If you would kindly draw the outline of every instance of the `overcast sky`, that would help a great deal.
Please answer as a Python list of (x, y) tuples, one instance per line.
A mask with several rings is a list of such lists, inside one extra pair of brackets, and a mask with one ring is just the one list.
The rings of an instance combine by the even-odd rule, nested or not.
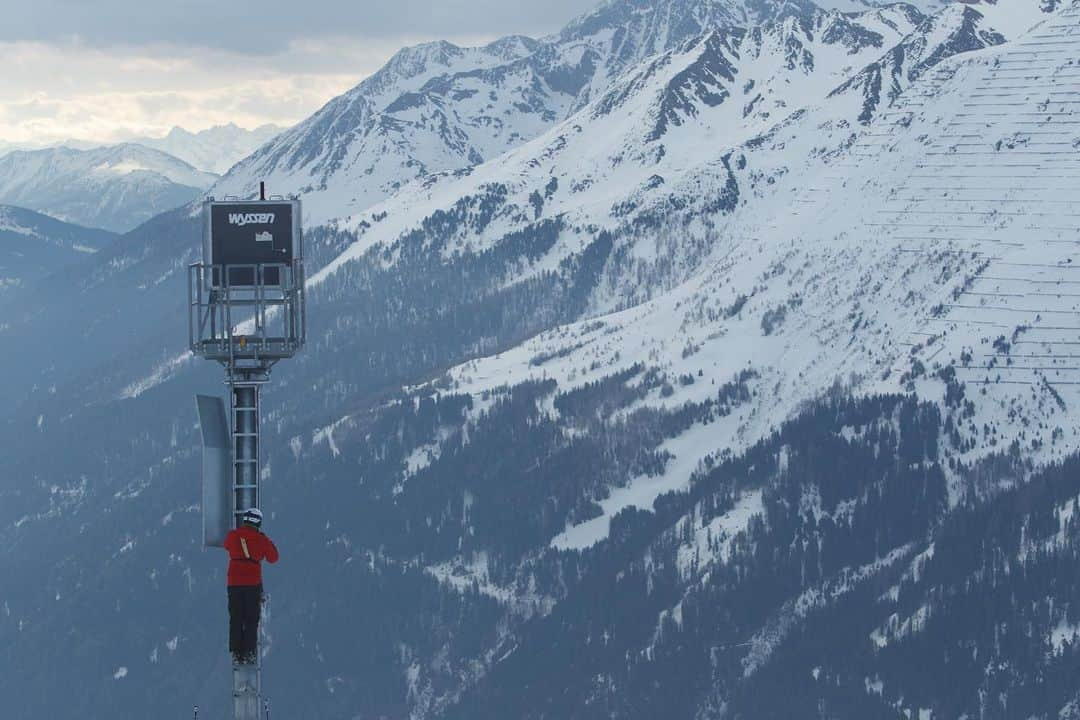
[(262, 0), (11, 0), (0, 0), (0, 52), (5, 70), (0, 75), (0, 149), (6, 144), (44, 144), (72, 138), (112, 142), (140, 135), (162, 135), (176, 124), (194, 130), (232, 121), (249, 128), (267, 122), (291, 125), (381, 66), (400, 46), (441, 38), (461, 44), (478, 44), (512, 32), (537, 36), (556, 31), (570, 19), (594, 7), (600, 0)]

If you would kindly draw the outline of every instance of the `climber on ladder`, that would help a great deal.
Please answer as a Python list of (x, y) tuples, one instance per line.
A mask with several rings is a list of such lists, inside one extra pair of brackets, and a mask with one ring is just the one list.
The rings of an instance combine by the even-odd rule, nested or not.
[(280, 556), (274, 543), (261, 530), (263, 516), (258, 508), (250, 508), (243, 513), (241, 527), (230, 531), (223, 542), (230, 558), (227, 575), (228, 608), (230, 621), (229, 644), (234, 664), (238, 666), (255, 664), (257, 660), (258, 644), (258, 632), (263, 592), (261, 563), (264, 559), (270, 563), (276, 563)]

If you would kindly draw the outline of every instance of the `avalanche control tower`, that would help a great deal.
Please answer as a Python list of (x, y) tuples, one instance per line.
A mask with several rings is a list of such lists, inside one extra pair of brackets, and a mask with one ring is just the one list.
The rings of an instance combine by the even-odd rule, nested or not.
[[(273, 365), (298, 353), (305, 343), (306, 321), (300, 199), (276, 197), (266, 199), (264, 186), (260, 183), (260, 200), (207, 199), (203, 208), (203, 261), (189, 266), (189, 346), (193, 354), (222, 364), (228, 389), (228, 412), (222, 397), (197, 395), (203, 446), (203, 538), (205, 547), (222, 547), (226, 533), (240, 524), (241, 514), (250, 507), (260, 507), (260, 388), (268, 381)], [(255, 664), (234, 666), (234, 720), (258, 720), (262, 703), (260, 651)]]

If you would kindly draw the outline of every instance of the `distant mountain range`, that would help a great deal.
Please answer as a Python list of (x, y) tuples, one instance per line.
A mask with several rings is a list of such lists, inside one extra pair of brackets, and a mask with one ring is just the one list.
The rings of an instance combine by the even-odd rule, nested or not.
[(176, 126), (164, 138), (142, 137), (134, 138), (128, 141), (167, 153), (184, 161), (200, 170), (220, 175), (226, 172), (236, 163), (279, 134), (284, 128), (273, 124), (267, 124), (248, 130), (231, 123), (221, 126), (216, 126), (194, 133)]
[(194, 132), (178, 126), (174, 127), (164, 136), (144, 136), (134, 137), (118, 143), (106, 143), (75, 138), (44, 144), (0, 142), (0, 155), (17, 150), (38, 150), (63, 147), (79, 150), (88, 150), (123, 144), (137, 144), (164, 152), (184, 161), (199, 170), (220, 175), (260, 146), (281, 132), (285, 128), (272, 124), (265, 124), (250, 130), (229, 123)]
[(193, 133), (178, 127), (162, 138), (142, 137), (121, 144), (104, 146), (82, 141), (69, 141), (57, 146), (36, 149), (12, 148), (0, 157), (0, 202), (29, 208), (76, 223), (122, 233), (161, 212), (186, 203), (198, 197), (236, 162), (278, 134), (282, 128), (269, 124), (248, 131), (231, 123)]
[(191, 201), (201, 195), (216, 179), (216, 175), (200, 171), (171, 155), (136, 144), (124, 144), (86, 150), (62, 147), (28, 151), (15, 151), (0, 157), (0, 203), (29, 208), (68, 222), (120, 232), (124, 232), (160, 213)]

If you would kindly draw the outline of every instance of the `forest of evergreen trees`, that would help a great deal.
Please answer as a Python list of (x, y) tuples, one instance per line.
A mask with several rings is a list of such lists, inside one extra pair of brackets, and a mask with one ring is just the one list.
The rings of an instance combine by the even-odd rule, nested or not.
[[(690, 491), (661, 498), (655, 512), (625, 511), (612, 524), (611, 538), (582, 557), (549, 557), (547, 561), (580, 581), (549, 616), (528, 622), (517, 637), (514, 652), (464, 697), (446, 717), (547, 717), (904, 718), (926, 709), (936, 718), (1052, 717), (1076, 696), (1080, 653), (1070, 629), (1064, 640), (1053, 641), (1055, 628), (1077, 628), (1079, 548), (1071, 510), (1080, 494), (1080, 459), (1043, 471), (1024, 485), (985, 502), (971, 499), (957, 511), (947, 512), (947, 480), (936, 454), (943, 426), (938, 408), (906, 398), (885, 397), (819, 404), (741, 457), (724, 462), (697, 478)], [(686, 516), (704, 523), (730, 510), (737, 497), (755, 489), (763, 490), (764, 513), (733, 541), (729, 562), (714, 564), (688, 581), (676, 560), (679, 548), (690, 540)], [(856, 439), (844, 439), (844, 428), (855, 429)], [(1006, 457), (997, 471), (1010, 469)]]

